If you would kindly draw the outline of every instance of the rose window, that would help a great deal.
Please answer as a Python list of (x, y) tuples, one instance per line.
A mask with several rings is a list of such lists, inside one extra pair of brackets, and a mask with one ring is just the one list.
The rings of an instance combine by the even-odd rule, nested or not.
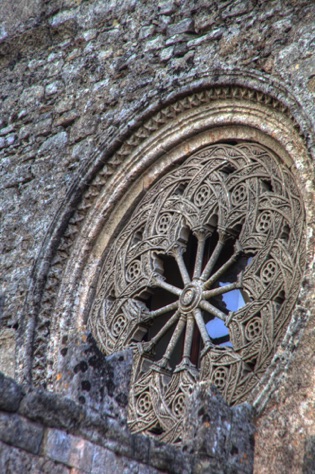
[(299, 193), (291, 173), (272, 152), (257, 143), (214, 144), (196, 153), (158, 180), (146, 193), (123, 228), (108, 247), (103, 266), (104, 270), (90, 317), (90, 326), (100, 348), (107, 354), (129, 347), (133, 347), (134, 361), (129, 404), (129, 426), (133, 432), (144, 432), (169, 442), (179, 442), (187, 400), (195, 383), (203, 380), (214, 384), (231, 405), (246, 400), (268, 366), (279, 342), (284, 335), (299, 289), (302, 268), (304, 212)]

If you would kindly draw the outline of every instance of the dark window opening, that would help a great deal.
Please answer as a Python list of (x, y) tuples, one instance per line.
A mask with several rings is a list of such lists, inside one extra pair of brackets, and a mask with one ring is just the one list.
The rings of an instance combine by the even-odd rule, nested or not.
[(184, 192), (188, 184), (188, 182), (181, 182), (176, 188), (174, 194), (179, 195), (183, 195)]
[(288, 224), (285, 224), (282, 230), (282, 232), (280, 236), (280, 239), (285, 240), (283, 241), (288, 242), (290, 234), (290, 228)]
[(277, 304), (281, 306), (285, 300), (285, 292), (282, 290), (275, 298), (274, 300)]
[(135, 232), (133, 240), (133, 245), (135, 245), (143, 240), (144, 227), (139, 228), (136, 232)]
[(273, 186), (271, 180), (263, 179), (265, 180), (261, 180), (262, 190), (268, 192), (272, 192), (274, 191)]
[[(241, 288), (236, 288), (214, 297), (209, 300), (212, 305), (226, 315), (239, 310), (250, 301), (249, 295)], [(213, 344), (223, 347), (232, 347), (228, 330), (223, 320), (203, 310), (202, 313), (206, 328)], [(236, 283), (240, 275), (251, 262), (254, 256), (248, 254), (239, 256), (218, 279), (211, 288), (219, 288)], [(169, 255), (158, 255), (160, 272), (166, 282), (179, 288), (184, 289), (184, 284), (178, 266), (174, 257)], [(177, 301), (178, 297), (166, 290), (157, 287), (149, 296), (146, 303), (151, 312)], [(191, 279), (193, 275), (198, 245), (197, 237), (190, 231), (183, 257)], [(229, 238), (225, 243), (211, 273), (215, 273), (230, 260), (235, 251), (236, 238)], [(144, 340), (151, 340), (164, 326), (175, 312), (171, 311), (153, 320)], [(219, 236), (216, 230), (206, 240), (202, 265), (202, 271), (218, 245)], [(191, 353), (191, 362), (198, 367), (201, 350), (203, 346), (198, 328), (195, 323)], [(155, 347), (154, 360), (160, 360), (163, 356), (171, 339), (172, 331), (169, 331), (160, 338)], [(181, 359), (183, 351), (185, 332), (184, 330), (174, 349), (170, 363), (171, 368), (174, 369)], [(281, 299), (279, 294), (277, 302)], [(174, 328), (178, 321), (173, 324)]]
[(228, 163), (227, 164), (223, 166), (220, 170), (220, 173), (222, 173), (227, 176), (235, 172), (236, 170), (236, 169), (232, 164)]
[(153, 428), (149, 430), (150, 433), (157, 436), (162, 434), (164, 431), (162, 427), (161, 428), (160, 424), (157, 424), (157, 425), (153, 427)]
[(197, 238), (192, 234), (194, 233), (190, 232), (189, 237), (187, 244), (186, 250), (184, 256), (184, 261), (188, 270), (190, 277), (192, 278), (194, 270), (194, 266), (196, 257), (197, 249)]

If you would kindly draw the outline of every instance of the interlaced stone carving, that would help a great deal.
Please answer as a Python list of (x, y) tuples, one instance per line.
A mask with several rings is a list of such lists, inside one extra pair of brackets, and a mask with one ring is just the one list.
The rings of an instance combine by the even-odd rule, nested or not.
[(285, 330), (299, 290), (304, 260), (304, 211), (300, 196), (291, 173), (272, 152), (257, 144), (243, 142), (235, 145), (219, 144), (202, 149), (160, 179), (149, 190), (135, 209), (131, 218), (109, 247), (89, 322), (100, 348), (107, 354), (131, 346), (135, 352), (129, 406), (129, 425), (133, 432), (146, 432), (163, 440), (174, 443), (180, 441), (182, 421), (185, 415), (186, 402), (196, 381), (212, 381), (230, 404), (243, 402), (264, 373)]

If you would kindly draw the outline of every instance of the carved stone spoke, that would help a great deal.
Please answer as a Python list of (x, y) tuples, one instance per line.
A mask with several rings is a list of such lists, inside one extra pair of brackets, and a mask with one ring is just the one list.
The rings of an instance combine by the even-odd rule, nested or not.
[(226, 320), (226, 316), (223, 312), (219, 310), (214, 306), (209, 303), (210, 302), (205, 301), (201, 301), (200, 303), (200, 307), (214, 316), (219, 318), (223, 321), (225, 321)]
[(192, 313), (189, 313), (187, 317), (187, 323), (185, 337), (183, 355), (183, 363), (188, 365), (191, 361), (191, 352), (193, 339), (194, 323), (194, 319)]
[[(131, 346), (134, 351), (134, 365), (131, 385), (129, 418), (131, 428), (139, 432), (146, 432), (165, 441), (175, 442), (180, 436), (176, 431), (185, 416), (185, 399), (192, 385), (198, 378), (215, 384), (230, 404), (244, 401), (261, 376), (287, 324), (298, 292), (302, 271), (300, 267), (304, 257), (304, 220), (303, 205), (292, 175), (272, 152), (257, 144), (244, 142), (235, 145), (219, 144), (200, 150), (157, 181), (135, 208), (134, 214), (116, 239), (121, 245), (109, 244), (104, 266), (105, 270), (89, 321), (93, 333), (101, 349), (107, 354)], [(140, 215), (146, 215), (142, 222), (137, 222)]]
[(167, 291), (175, 295), (180, 296), (181, 292), (180, 288), (175, 287), (175, 286), (168, 283), (163, 280), (161, 279), (163, 278), (158, 278), (156, 279), (155, 280), (155, 285), (166, 290)]
[(195, 279), (199, 279), (201, 274), (202, 269), (202, 265), (204, 253), (204, 250), (206, 241), (205, 234), (200, 232), (197, 234), (198, 242), (194, 270), (193, 278)]
[(199, 308), (197, 308), (194, 310), (194, 314), (195, 320), (199, 329), (204, 345), (207, 346), (211, 344), (211, 340), (206, 328), (205, 322), (204, 322), (202, 314)]
[(150, 311), (150, 312), (146, 314), (146, 319), (152, 319), (156, 317), (160, 316), (169, 312), (178, 307), (178, 303), (176, 300), (176, 302), (169, 304), (158, 309), (154, 311)]
[(190, 281), (189, 273), (188, 272), (185, 264), (184, 261), (182, 251), (183, 253), (183, 249), (177, 246), (176, 246), (173, 251), (173, 253), (175, 257), (182, 279), (185, 285), (189, 283)]
[(180, 312), (177, 310), (173, 315), (162, 328), (151, 340), (152, 343), (153, 341), (153, 344), (156, 344), (164, 335), (176, 322), (179, 318), (180, 316)]
[(228, 285), (210, 290), (206, 291), (203, 291), (202, 295), (204, 299), (209, 299), (215, 296), (216, 296), (227, 293), (228, 292), (241, 287), (239, 283), (237, 282), (236, 282)]
[(224, 239), (220, 238), (211, 256), (206, 265), (205, 269), (204, 269), (200, 278), (203, 281), (207, 280), (207, 279), (211, 273), (215, 265), (224, 246)]
[(170, 341), (167, 347), (164, 355), (162, 359), (157, 363), (163, 368), (169, 368), (169, 362), (170, 360), (176, 345), (185, 327), (186, 320), (186, 316), (182, 314), (177, 324), (173, 333)]

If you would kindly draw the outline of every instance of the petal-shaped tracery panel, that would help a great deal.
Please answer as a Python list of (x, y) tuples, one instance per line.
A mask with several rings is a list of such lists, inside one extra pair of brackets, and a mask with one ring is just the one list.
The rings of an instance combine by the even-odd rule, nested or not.
[(185, 415), (185, 402), (195, 381), (207, 380), (216, 385), (229, 403), (234, 404), (245, 400), (266, 369), (288, 323), (299, 289), (304, 256), (304, 212), (300, 196), (291, 173), (272, 152), (257, 144), (244, 142), (236, 145), (220, 144), (209, 146), (194, 154), (175, 169), (159, 179), (148, 191), (123, 229), (109, 247), (104, 266), (105, 272), (100, 283), (90, 318), (90, 326), (101, 349), (107, 354), (130, 346), (134, 348), (135, 358), (130, 399), (129, 421), (132, 431), (147, 432), (169, 442), (177, 442), (180, 438), (180, 425)]

